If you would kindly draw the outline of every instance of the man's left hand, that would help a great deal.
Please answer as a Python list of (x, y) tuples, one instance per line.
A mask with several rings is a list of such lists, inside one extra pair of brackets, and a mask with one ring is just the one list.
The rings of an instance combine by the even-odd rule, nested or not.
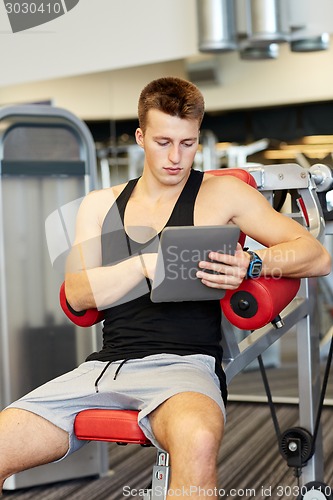
[(206, 286), (214, 288), (231, 289), (237, 289), (245, 278), (250, 261), (250, 257), (248, 253), (244, 252), (239, 242), (234, 255), (223, 254), (216, 252), (210, 252), (208, 256), (211, 261), (199, 261), (199, 270), (196, 275)]

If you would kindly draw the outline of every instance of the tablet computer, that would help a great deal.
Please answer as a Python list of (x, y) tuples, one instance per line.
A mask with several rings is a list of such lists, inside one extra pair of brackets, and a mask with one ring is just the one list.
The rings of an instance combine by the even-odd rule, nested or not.
[(198, 265), (200, 261), (209, 261), (208, 255), (210, 251), (234, 255), (240, 232), (239, 227), (232, 225), (223, 225), (221, 226), (185, 226), (167, 227), (162, 232), (158, 252), (155, 276), (152, 284), (151, 297), (152, 302), (215, 300), (222, 299), (226, 290), (211, 288), (203, 284), (196, 274), (199, 269)]

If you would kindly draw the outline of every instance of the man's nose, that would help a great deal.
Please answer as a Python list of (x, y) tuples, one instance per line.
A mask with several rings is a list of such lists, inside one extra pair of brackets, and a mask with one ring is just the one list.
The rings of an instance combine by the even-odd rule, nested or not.
[(169, 159), (172, 163), (176, 164), (179, 163), (180, 159), (180, 149), (178, 145), (171, 145), (169, 152)]

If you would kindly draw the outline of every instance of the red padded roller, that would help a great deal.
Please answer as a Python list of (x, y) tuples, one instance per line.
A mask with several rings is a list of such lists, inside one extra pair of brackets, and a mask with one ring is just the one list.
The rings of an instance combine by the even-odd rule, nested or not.
[(246, 170), (244, 170), (240, 168), (224, 168), (226, 169), (210, 170), (206, 172), (217, 176), (230, 175), (238, 178), (247, 184), (255, 188), (257, 188), (256, 182), (253, 176)]
[(231, 324), (243, 330), (254, 330), (263, 327), (275, 319), (279, 314), (291, 301), (296, 295), (300, 285), (300, 279), (282, 278), (278, 279), (261, 277), (257, 279), (245, 279), (237, 290), (228, 290), (221, 302), (222, 311)]
[(147, 445), (151, 444), (138, 425), (138, 411), (134, 410), (119, 410), (97, 409), (81, 411), (76, 417), (74, 425), (75, 434), (79, 440), (98, 440), (111, 442)]
[(65, 283), (61, 284), (59, 296), (61, 308), (69, 319), (75, 324), (81, 327), (89, 327), (97, 323), (98, 323), (104, 319), (104, 311), (98, 311), (96, 308), (78, 312), (76, 311), (68, 304), (65, 293)]

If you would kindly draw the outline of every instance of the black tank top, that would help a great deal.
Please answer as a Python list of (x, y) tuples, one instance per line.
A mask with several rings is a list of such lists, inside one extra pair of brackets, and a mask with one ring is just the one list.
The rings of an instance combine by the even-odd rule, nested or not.
[[(117, 303), (105, 310), (105, 317), (103, 329), (103, 349), (92, 354), (86, 360), (114, 361), (141, 358), (152, 354), (169, 353), (180, 355), (205, 354), (215, 357), (216, 372), (220, 380), (222, 395), (225, 401), (227, 393), (224, 373), (222, 369), (221, 326), (221, 309), (219, 301), (210, 301), (154, 303), (150, 300), (150, 291), (149, 280), (144, 279), (123, 302)], [(134, 179), (129, 181), (105, 217), (102, 228), (102, 259), (103, 267), (114, 264), (140, 252), (157, 252), (158, 237), (142, 245), (128, 237), (124, 229), (124, 216), (126, 205), (139, 179)], [(194, 205), (203, 177), (203, 172), (192, 170), (190, 175), (176, 203), (166, 226), (194, 226)]]

